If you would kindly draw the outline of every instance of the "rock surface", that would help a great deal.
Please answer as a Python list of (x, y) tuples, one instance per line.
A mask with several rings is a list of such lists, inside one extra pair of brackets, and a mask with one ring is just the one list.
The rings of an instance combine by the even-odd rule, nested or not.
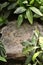
[(22, 26), (18, 29), (16, 25), (16, 23), (17, 22), (13, 21), (9, 23), (8, 24), (8, 25), (3, 28), (2, 29), (1, 31), (2, 35), (1, 39), (5, 47), (7, 56), (10, 58), (14, 58), (23, 57), (22, 51), (23, 47), (21, 43), (22, 42), (28, 40), (30, 40), (33, 34), (33, 31), (37, 26), (43, 35), (43, 26), (37, 23), (35, 23), (32, 25), (30, 25), (27, 23), (26, 22), (22, 24)]

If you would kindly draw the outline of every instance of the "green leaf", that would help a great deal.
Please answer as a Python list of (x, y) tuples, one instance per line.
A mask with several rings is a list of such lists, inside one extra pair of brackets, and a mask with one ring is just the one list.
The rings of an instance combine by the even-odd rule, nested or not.
[(20, 27), (21, 23), (22, 25), (23, 19), (23, 15), (19, 15), (18, 18), (17, 22), (17, 26)]
[(34, 34), (31, 40), (31, 42), (33, 45), (37, 45), (37, 43), (39, 35), (40, 34), (38, 29), (36, 27), (36, 31), (35, 29)]
[(23, 4), (23, 1), (25, 0), (19, 0), (17, 1), (20, 6), (24, 5)]
[(38, 38), (40, 33), (37, 27), (36, 26), (36, 30), (34, 32), (35, 36)]
[(30, 45), (24, 48), (23, 49), (23, 54), (25, 54), (25, 55), (32, 51), (33, 50), (37, 49), (39, 47), (35, 46), (35, 47)]
[(42, 54), (42, 51), (39, 51), (37, 52), (33, 55), (32, 60), (35, 61), (37, 57), (41, 52)]
[(35, 7), (30, 7), (31, 10), (35, 13), (41, 16), (43, 16), (43, 15), (40, 11), (40, 10)]
[(26, 12), (26, 15), (28, 19), (30, 24), (34, 23), (33, 22), (33, 15), (30, 9), (29, 8)]
[(30, 5), (34, 3), (34, 0), (31, 0), (30, 3)]
[(30, 63), (27, 65), (32, 65)]
[(10, 5), (9, 5), (7, 9), (10, 10), (15, 8), (17, 4), (18, 3), (14, 3)]
[(40, 16), (36, 14), (34, 14), (34, 18), (40, 18)]
[(23, 1), (23, 4), (28, 4), (28, 1)]
[(3, 2), (5, 3), (1, 4), (1, 9), (2, 9), (9, 5), (9, 3), (7, 2)]
[(35, 35), (34, 35), (31, 40), (31, 42), (34, 46), (35, 45), (37, 44), (37, 40)]
[(4, 57), (6, 56), (6, 52), (4, 46), (0, 40), (0, 54), (3, 58)]
[(25, 12), (27, 10), (23, 7), (18, 7), (14, 12), (14, 14), (19, 14)]
[(40, 6), (40, 10), (43, 14), (43, 6)]
[(41, 0), (36, 0), (38, 4), (41, 4)]
[(0, 17), (0, 26), (6, 23), (7, 22), (5, 18), (4, 17)]
[(0, 61), (7, 62), (5, 58), (0, 56)]
[(24, 65), (28, 65), (30, 62), (32, 58), (32, 55), (29, 55), (26, 60)]
[(39, 44), (42, 50), (43, 50), (43, 37), (41, 35), (39, 38)]
[(37, 62), (36, 62), (32, 65), (37, 65)]
[(28, 41), (25, 41), (21, 43), (24, 47), (25, 46), (32, 45), (32, 43)]

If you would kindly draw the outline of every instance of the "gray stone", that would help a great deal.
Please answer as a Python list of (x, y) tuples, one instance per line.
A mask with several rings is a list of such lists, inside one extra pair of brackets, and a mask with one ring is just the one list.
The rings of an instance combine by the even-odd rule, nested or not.
[(23, 25), (19, 28), (17, 28), (16, 24), (17, 26), (16, 21), (11, 21), (13, 22), (8, 23), (8, 25), (3, 28), (2, 29), (1, 31), (2, 35), (1, 39), (5, 47), (7, 56), (10, 58), (14, 58), (23, 57), (24, 55), (22, 53), (23, 46), (22, 46), (21, 42), (28, 40), (30, 40), (33, 34), (33, 31), (37, 26), (38, 28), (41, 32), (43, 35), (43, 26), (37, 23), (32, 24), (34, 25), (29, 25), (29, 23), (26, 23), (26, 22), (22, 24)]

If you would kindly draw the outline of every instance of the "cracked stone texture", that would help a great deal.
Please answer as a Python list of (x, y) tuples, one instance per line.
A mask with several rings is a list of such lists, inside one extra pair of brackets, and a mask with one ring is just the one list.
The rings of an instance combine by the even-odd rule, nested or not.
[(17, 26), (16, 21), (11, 21), (13, 22), (10, 22), (7, 24), (8, 25), (3, 28), (2, 29), (1, 31), (2, 35), (1, 39), (5, 47), (7, 56), (10, 58), (14, 58), (23, 57), (22, 51), (23, 47), (21, 43), (22, 42), (28, 40), (30, 40), (33, 34), (33, 31), (37, 26), (38, 28), (41, 32), (43, 35), (43, 25), (38, 24), (37, 22), (32, 25), (29, 25), (29, 23), (26, 23), (26, 22), (22, 24), (23, 25), (19, 28), (17, 28), (16, 24)]

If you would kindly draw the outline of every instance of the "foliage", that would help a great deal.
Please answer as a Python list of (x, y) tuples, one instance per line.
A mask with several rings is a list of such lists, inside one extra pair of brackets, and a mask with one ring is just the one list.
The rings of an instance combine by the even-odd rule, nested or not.
[(6, 62), (6, 53), (5, 55), (6, 52), (3, 45), (1, 41), (0, 42), (0, 61)]
[[(18, 0), (17, 1), (18, 7), (17, 8), (14, 12), (14, 14), (22, 14), (23, 18), (28, 19), (28, 20), (30, 23), (31, 25), (33, 22), (33, 18), (37, 17), (37, 15), (39, 19), (39, 17), (43, 17), (42, 10), (41, 11), (40, 6), (42, 5), (43, 8), (43, 5), (41, 4), (42, 3), (42, 2), (41, 0), (40, 1), (35, 0), (22, 0), (24, 1), (20, 0), (22, 1)], [(41, 3), (38, 3), (40, 2), (41, 2)], [(18, 17), (19, 19), (19, 16)], [(20, 21), (21, 23), (21, 20)], [(22, 22), (23, 22), (23, 21), (22, 20)], [(19, 25), (19, 22), (18, 23)]]
[(27, 58), (24, 65), (43, 65), (43, 38), (37, 28), (34, 32), (33, 36), (31, 40), (32, 41), (26, 41), (22, 42), (23, 48), (23, 54), (25, 54)]
[[(5, 2), (1, 2), (0, 5), (0, 25), (6, 24), (8, 21), (8, 20), (10, 13), (14, 14), (18, 14), (17, 26), (18, 26), (19, 28), (22, 23), (24, 18), (27, 19), (28, 19), (29, 23), (32, 24), (33, 24), (33, 19), (36, 18), (41, 18), (39, 19), (43, 20), (43, 0), (9, 0)], [(21, 18), (21, 16), (22, 16), (22, 17)], [(19, 21), (19, 19), (20, 19), (20, 20)]]
[(6, 10), (7, 7), (9, 3), (7, 2), (3, 2), (5, 3), (0, 3), (0, 26), (6, 23), (7, 23), (7, 18), (9, 15), (9, 11)]
[[(0, 26), (7, 23), (8, 21), (9, 16), (11, 13), (15, 15), (15, 14), (19, 14), (18, 15), (17, 25), (19, 28), (22, 23), (24, 19), (28, 19), (29, 23), (32, 24), (33, 24), (33, 19), (36, 18), (40, 18), (43, 22), (43, 0), (8, 0), (4, 2), (0, 2)], [(31, 64), (35, 65), (40, 64), (38, 65), (43, 65), (43, 37), (40, 35), (38, 30), (36, 30), (35, 29), (34, 34), (31, 40), (32, 41), (26, 41), (22, 43), (24, 47), (23, 52), (27, 57), (27, 59), (25, 63), (25, 65), (33, 65)], [(5, 54), (5, 50), (1, 42), (0, 43), (0, 59), (1, 61), (5, 61), (6, 63)]]

